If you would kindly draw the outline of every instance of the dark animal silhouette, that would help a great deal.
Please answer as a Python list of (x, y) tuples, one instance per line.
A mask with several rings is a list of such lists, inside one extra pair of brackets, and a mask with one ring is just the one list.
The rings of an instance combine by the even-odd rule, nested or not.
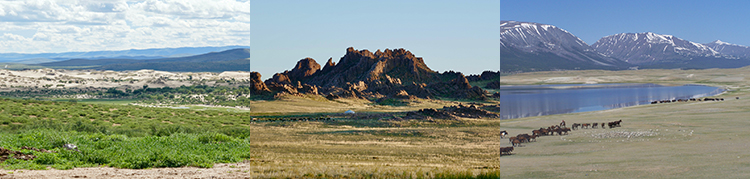
[(514, 149), (514, 147), (502, 147), (500, 148), (501, 156), (504, 154), (507, 155), (511, 155), (511, 153)]

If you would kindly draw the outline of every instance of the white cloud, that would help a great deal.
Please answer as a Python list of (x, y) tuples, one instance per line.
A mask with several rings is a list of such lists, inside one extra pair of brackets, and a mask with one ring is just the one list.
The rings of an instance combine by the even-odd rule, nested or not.
[[(38, 0), (16, 1), (0, 0), (0, 34), (4, 34), (0, 43), (0, 53), (26, 53), (78, 51), (112, 50), (197, 46), (249, 45), (250, 15), (250, 5), (248, 0), (76, 0)], [(18, 31), (27, 31), (26, 36), (17, 34)]]

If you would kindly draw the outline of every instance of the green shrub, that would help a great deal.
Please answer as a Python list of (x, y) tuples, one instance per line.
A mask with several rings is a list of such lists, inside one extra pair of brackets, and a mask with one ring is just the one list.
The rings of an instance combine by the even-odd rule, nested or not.
[(202, 143), (216, 143), (227, 142), (232, 141), (232, 137), (230, 137), (224, 134), (220, 133), (203, 133), (205, 134), (200, 134), (198, 137), (198, 141), (200, 141)]

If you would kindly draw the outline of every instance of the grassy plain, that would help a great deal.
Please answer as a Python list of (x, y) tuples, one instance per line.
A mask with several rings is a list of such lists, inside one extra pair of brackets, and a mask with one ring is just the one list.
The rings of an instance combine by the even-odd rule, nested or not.
[[(14, 99), (4, 99), (0, 106), (0, 140), (1, 147), (33, 153), (42, 157), (28, 161), (10, 159), (0, 164), (12, 177), (31, 178), (43, 176), (56, 176), (24, 169), (47, 169), (51, 172), (80, 167), (150, 168), (169, 167), (211, 167), (216, 163), (236, 163), (242, 167), (231, 173), (223, 173), (220, 177), (282, 178), (291, 177), (322, 178), (397, 178), (474, 177), (497, 178), (499, 171), (498, 133), (499, 120), (468, 119), (460, 120), (438, 120), (434, 122), (411, 120), (403, 121), (389, 120), (394, 115), (403, 116), (402, 111), (456, 104), (437, 100), (417, 100), (406, 106), (389, 106), (373, 105), (363, 100), (345, 99), (331, 101), (308, 96), (304, 97), (288, 97), (272, 101), (258, 101), (247, 110), (228, 110), (224, 108), (192, 106), (188, 109), (152, 108), (101, 101), (79, 101), (75, 103), (64, 101), (38, 101)], [(329, 115), (333, 120), (319, 121), (279, 121), (283, 119), (309, 117), (315, 118)], [(50, 149), (59, 153), (46, 154), (19, 149), (23, 146)], [(68, 151), (60, 146), (65, 143), (73, 143), (79, 146), (80, 153)], [(339, 114), (348, 109), (358, 111), (357, 115), (345, 116)]]
[[(585, 129), (571, 131), (569, 135), (540, 137), (536, 141), (514, 149), (513, 155), (505, 155), (500, 158), (501, 178), (701, 178), (750, 178), (750, 137), (750, 92), (750, 67), (734, 69), (676, 70), (598, 71), (566, 71), (527, 73), (505, 76), (500, 79), (503, 84), (519, 84), (602, 83), (654, 83), (668, 85), (697, 84), (723, 87), (730, 91), (718, 96), (726, 101), (689, 102), (644, 105), (601, 111), (533, 117), (500, 121), (500, 130), (506, 130), (512, 135), (523, 133), (531, 133), (532, 130), (557, 124), (564, 119), (568, 124), (577, 123), (608, 122), (622, 119), (622, 127), (611, 129)], [(507, 140), (502, 140), (501, 147), (510, 146)]]

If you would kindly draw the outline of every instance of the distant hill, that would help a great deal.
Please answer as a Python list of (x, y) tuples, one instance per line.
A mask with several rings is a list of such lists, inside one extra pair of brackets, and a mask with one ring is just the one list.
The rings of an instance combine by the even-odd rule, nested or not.
[(62, 61), (37, 64), (51, 68), (58, 67), (72, 67), (79, 66), (83, 69), (112, 70), (116, 71), (133, 70), (149, 69), (165, 71), (194, 72), (209, 72), (232, 71), (249, 71), (249, 49), (245, 48), (240, 48), (236, 49), (232, 49), (219, 52), (214, 52), (192, 56), (171, 58), (165, 58), (145, 60), (123, 59), (99, 59), (95, 60), (85, 59), (73, 59)]
[(162, 71), (183, 72), (212, 72), (235, 71), (249, 71), (249, 67), (250, 63), (249, 59), (237, 59), (233, 60), (200, 62), (181, 62), (177, 61), (167, 62), (152, 62), (130, 63), (111, 64), (93, 68), (91, 69), (104, 70), (123, 71), (132, 70), (130, 71), (145, 69), (149, 69)]
[(146, 59), (155, 59), (190, 56), (233, 49), (244, 48), (250, 48), (247, 46), (225, 46), (221, 47), (192, 47), (170, 48), (137, 49), (114, 51), (102, 51), (80, 52), (48, 53), (29, 54), (15, 53), (0, 53), (0, 62), (10, 62), (30, 64), (53, 61), (59, 61), (71, 59), (137, 59), (141, 60)]

